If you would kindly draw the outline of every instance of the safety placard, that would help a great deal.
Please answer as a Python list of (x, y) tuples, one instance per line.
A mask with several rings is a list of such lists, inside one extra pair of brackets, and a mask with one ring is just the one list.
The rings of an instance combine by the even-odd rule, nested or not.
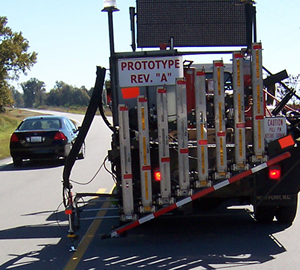
[(138, 58), (134, 58), (118, 59), (118, 69), (119, 83), (120, 87), (146, 86), (155, 85), (157, 86), (162, 85), (175, 85), (175, 79), (179, 77), (183, 77), (183, 63), (182, 56), (169, 56), (165, 57), (154, 57)]
[(264, 119), (265, 127), (265, 139), (267, 143), (278, 139), (282, 137), (286, 136), (287, 131), (286, 128), (286, 121), (284, 117), (269, 117), (271, 118), (266, 118)]

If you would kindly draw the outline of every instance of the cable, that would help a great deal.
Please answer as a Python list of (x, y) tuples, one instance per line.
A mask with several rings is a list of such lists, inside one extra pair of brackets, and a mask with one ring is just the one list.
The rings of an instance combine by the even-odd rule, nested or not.
[(98, 174), (104, 165), (104, 164), (108, 158), (108, 155), (107, 155), (99, 168), (94, 175), (89, 181), (84, 183), (78, 182), (74, 180), (69, 179), (71, 180), (69, 181), (79, 185), (87, 185), (91, 183), (95, 178)]

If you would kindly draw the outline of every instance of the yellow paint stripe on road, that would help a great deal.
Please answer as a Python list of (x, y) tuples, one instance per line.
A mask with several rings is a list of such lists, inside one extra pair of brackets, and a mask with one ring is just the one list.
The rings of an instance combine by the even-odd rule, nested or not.
[(99, 194), (105, 193), (107, 189), (105, 188), (102, 188), (98, 189), (96, 193), (100, 193)]
[[(102, 219), (95, 219), (90, 226), (88, 230), (82, 239), (77, 248), (77, 250), (69, 260), (67, 264), (64, 269), (65, 270), (75, 270), (77, 266), (81, 260), (86, 251), (94, 237), (102, 221)], [(97, 213), (97, 217), (101, 217), (105, 215), (107, 211), (100, 211)], [(103, 204), (103, 208), (107, 208), (110, 206), (110, 202), (106, 202)]]

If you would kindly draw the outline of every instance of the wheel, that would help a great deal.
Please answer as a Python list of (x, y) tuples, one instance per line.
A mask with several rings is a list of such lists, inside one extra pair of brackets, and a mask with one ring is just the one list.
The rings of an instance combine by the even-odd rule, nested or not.
[(85, 157), (85, 143), (83, 143), (79, 153), (78, 155), (78, 159), (84, 159)]
[(255, 217), (256, 221), (259, 223), (267, 224), (272, 222), (274, 218), (275, 214), (275, 207), (269, 206), (258, 206), (257, 208), (256, 206)]
[(20, 167), (22, 164), (22, 159), (18, 157), (13, 157), (13, 163), (15, 167)]
[(284, 206), (280, 206), (276, 209), (276, 213), (275, 215), (278, 222), (284, 224), (292, 224), (294, 220), (297, 213), (297, 202), (292, 205)]

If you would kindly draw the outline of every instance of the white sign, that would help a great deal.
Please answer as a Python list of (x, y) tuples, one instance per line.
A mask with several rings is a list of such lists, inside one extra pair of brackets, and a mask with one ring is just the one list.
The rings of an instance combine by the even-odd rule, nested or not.
[(175, 85), (175, 79), (179, 77), (183, 77), (183, 65), (182, 56), (172, 56), (168, 57), (154, 57), (118, 59), (118, 65), (119, 83), (120, 87), (148, 86), (153, 85)]
[(270, 117), (264, 119), (265, 125), (265, 139), (267, 143), (278, 139), (282, 137), (286, 136), (286, 121), (284, 117)]

